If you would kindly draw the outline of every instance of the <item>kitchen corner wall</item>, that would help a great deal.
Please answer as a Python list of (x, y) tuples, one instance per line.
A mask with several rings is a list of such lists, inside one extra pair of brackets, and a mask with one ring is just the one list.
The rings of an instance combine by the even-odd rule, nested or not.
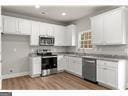
[[(78, 36), (77, 34), (76, 40), (77, 38), (76, 42), (77, 40), (77, 47), (68, 47), (68, 49), (67, 49), (70, 53), (70, 51), (74, 52), (72, 51), (79, 52), (84, 53), (82, 52), (87, 53), (96, 53), (105, 54), (120, 55), (127, 55), (128, 53), (128, 46), (126, 45), (115, 45), (107, 46), (109, 45), (105, 46), (93, 46), (93, 48), (91, 49), (79, 49), (78, 46)], [(114, 8), (115, 7), (108, 9), (100, 11), (95, 11), (94, 13), (80, 19), (76, 21), (70, 23), (72, 23), (76, 25), (77, 33), (78, 35), (80, 33), (78, 32), (87, 31), (85, 30), (90, 30), (91, 28), (91, 24), (90, 17), (91, 17), (104, 12), (110, 10)]]
[(25, 36), (11, 35), (4, 35), (6, 34), (2, 35), (2, 76), (3, 74), (6, 78), (6, 75), (10, 75), (12, 74), (14, 75), (28, 72), (28, 65), (29, 67), (28, 62), (29, 46), (29, 36)]
[(3, 34), (2, 37), (2, 74), (3, 78), (5, 78), (19, 75), (23, 75), (28, 74), (29, 70), (29, 53), (36, 52), (37, 49), (51, 49), (51, 51), (56, 52), (66, 52), (66, 47), (58, 47), (60, 46), (56, 47), (45, 46), (39, 47), (37, 46), (33, 47), (35, 46), (30, 46), (30, 36), (18, 35), (11, 35)]

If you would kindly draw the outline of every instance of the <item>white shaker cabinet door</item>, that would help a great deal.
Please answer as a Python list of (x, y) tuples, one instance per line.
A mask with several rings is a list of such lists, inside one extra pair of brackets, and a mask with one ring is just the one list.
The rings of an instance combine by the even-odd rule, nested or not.
[(122, 11), (121, 10), (118, 10), (114, 11), (104, 15), (104, 33), (105, 43), (108, 44), (122, 44), (123, 40), (123, 34), (122, 25), (123, 27), (122, 22)]
[(64, 62), (65, 64), (64, 60), (64, 56), (63, 55), (59, 55), (57, 58), (57, 67), (58, 71), (64, 70)]
[(108, 76), (107, 80), (107, 84), (115, 88), (118, 88), (118, 80), (117, 76), (118, 78), (117, 71), (116, 69), (108, 68), (107, 71), (107, 78)]
[(34, 46), (38, 46), (39, 44), (39, 22), (33, 21), (32, 22), (32, 32), (30, 38), (30, 45)]
[(54, 25), (55, 31), (55, 46), (65, 46), (66, 44), (65, 45), (66, 40), (65, 27), (64, 26), (56, 25), (55, 27)]
[(26, 35), (30, 35), (31, 33), (31, 21), (30, 20), (20, 19), (19, 20), (19, 30), (20, 34)]
[(103, 17), (104, 16), (101, 15), (91, 18), (91, 24), (92, 38), (92, 43), (97, 45), (101, 45), (103, 42), (103, 37), (104, 39), (103, 34), (104, 34), (103, 29)]
[(54, 37), (54, 25), (52, 24), (47, 24), (47, 35), (50, 36)]
[(101, 67), (97, 67), (97, 81), (105, 84), (107, 83), (107, 79), (106, 81), (107, 78), (106, 76), (106, 72), (105, 68)]
[(40, 22), (39, 25), (40, 28), (39, 35), (44, 35), (44, 36), (48, 35), (47, 31), (47, 27), (48, 27), (46, 23), (44, 23)]
[(66, 39), (67, 37), (66, 42), (67, 46), (76, 46), (76, 26), (72, 24), (70, 26), (69, 24), (66, 28), (66, 32), (65, 30), (66, 34)]
[(77, 75), (82, 76), (82, 62), (76, 62), (75, 66), (76, 64), (76, 70), (75, 68), (76, 72), (75, 70), (76, 74), (79, 74)]
[(33, 77), (37, 75), (40, 75), (41, 73), (41, 57), (30, 57), (30, 75)]
[(4, 33), (13, 34), (19, 34), (18, 25), (18, 18), (7, 16), (3, 16), (3, 31)]

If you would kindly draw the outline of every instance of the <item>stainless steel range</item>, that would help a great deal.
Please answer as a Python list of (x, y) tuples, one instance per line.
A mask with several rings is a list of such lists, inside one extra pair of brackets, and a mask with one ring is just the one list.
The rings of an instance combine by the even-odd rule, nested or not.
[(52, 74), (57, 73), (57, 55), (53, 55), (52, 53), (47, 51), (48, 50), (39, 51), (38, 49), (37, 54), (37, 55), (41, 56), (41, 62), (42, 63), (41, 66), (42, 64), (41, 68), (42, 70), (41, 73), (42, 71), (41, 76), (46, 76)]

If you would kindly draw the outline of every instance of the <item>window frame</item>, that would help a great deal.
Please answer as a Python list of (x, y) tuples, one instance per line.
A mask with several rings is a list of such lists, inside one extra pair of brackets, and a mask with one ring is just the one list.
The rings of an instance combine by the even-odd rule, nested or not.
[[(91, 32), (92, 34), (92, 32), (89, 28), (89, 30), (80, 31), (78, 34), (78, 49), (90, 49), (90, 50), (94, 48), (93, 47), (92, 43), (91, 44), (92, 46), (92, 48), (81, 48), (81, 34), (85, 32)], [(92, 40), (91, 38), (91, 42), (93, 41)], [(92, 37), (92, 35), (90, 36)]]

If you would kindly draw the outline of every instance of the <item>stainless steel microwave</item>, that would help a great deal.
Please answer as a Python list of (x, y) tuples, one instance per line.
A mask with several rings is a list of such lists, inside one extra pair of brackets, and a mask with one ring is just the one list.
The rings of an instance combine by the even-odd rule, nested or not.
[(48, 46), (46, 45), (50, 46), (53, 46), (54, 44), (55, 38), (54, 37), (46, 36), (39, 36), (39, 45), (42, 46)]

